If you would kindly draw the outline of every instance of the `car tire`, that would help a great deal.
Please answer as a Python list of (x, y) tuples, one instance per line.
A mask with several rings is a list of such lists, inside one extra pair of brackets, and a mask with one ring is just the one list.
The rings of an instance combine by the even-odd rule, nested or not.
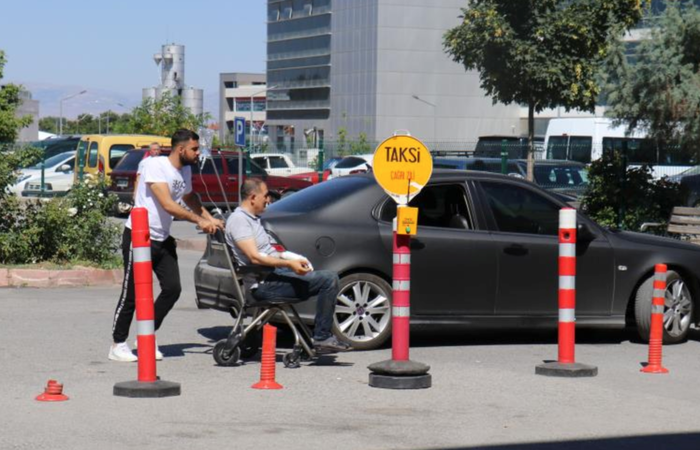
[(375, 275), (366, 273), (356, 273), (342, 277), (340, 281), (339, 292), (334, 315), (333, 333), (340, 339), (349, 344), (356, 350), (369, 350), (378, 348), (391, 337), (391, 304), (392, 288), (385, 280)]
[[(667, 274), (664, 315), (663, 344), (673, 344), (684, 342), (687, 338), (692, 322), (694, 310), (694, 302), (691, 291), (687, 283), (677, 272), (669, 270)], [(652, 276), (644, 281), (637, 290), (635, 300), (635, 316), (638, 334), (643, 341), (647, 342), (649, 339), (651, 323), (651, 305), (654, 277)]]

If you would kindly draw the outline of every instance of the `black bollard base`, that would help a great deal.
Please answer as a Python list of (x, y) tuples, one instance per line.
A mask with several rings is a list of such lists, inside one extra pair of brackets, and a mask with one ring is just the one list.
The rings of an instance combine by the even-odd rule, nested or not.
[(536, 366), (536, 370), (535, 373), (539, 375), (557, 377), (568, 377), (572, 378), (579, 377), (593, 377), (598, 375), (598, 368), (595, 366), (577, 363), (568, 363), (550, 362)]
[(156, 398), (178, 396), (181, 394), (181, 387), (179, 383), (160, 380), (152, 382), (128, 381), (114, 384), (113, 395), (118, 396), (134, 398)]
[(411, 361), (401, 361), (388, 360), (372, 364), (367, 368), (372, 372), (369, 376), (369, 385), (373, 387), (389, 389), (421, 389), (430, 388), (432, 384), (432, 377), (428, 373), (430, 366), (419, 362)]

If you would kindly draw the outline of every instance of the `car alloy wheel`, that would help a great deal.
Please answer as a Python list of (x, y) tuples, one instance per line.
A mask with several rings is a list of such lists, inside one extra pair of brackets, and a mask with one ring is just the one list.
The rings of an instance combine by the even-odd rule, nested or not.
[(692, 299), (688, 288), (683, 280), (679, 278), (674, 280), (667, 284), (665, 295), (664, 328), (669, 335), (674, 338), (684, 337), (691, 324), (692, 314)]
[(391, 287), (384, 279), (371, 274), (361, 273), (342, 277), (340, 284), (340, 291), (337, 299), (334, 320), (334, 333), (349, 344), (355, 349), (366, 350), (377, 348), (389, 338), (391, 331)]
[[(663, 324), (664, 324), (663, 339), (663, 344), (672, 344), (685, 341), (692, 323), (694, 304), (692, 294), (686, 282), (679, 273), (669, 269), (667, 275)], [(651, 323), (651, 302), (653, 287), (653, 275), (644, 281), (637, 290), (635, 301), (635, 317), (639, 336), (643, 340), (648, 342)]]

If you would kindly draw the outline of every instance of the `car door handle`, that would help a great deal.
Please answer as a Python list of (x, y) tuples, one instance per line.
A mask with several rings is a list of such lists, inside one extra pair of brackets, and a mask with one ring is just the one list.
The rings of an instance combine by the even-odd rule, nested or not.
[(512, 256), (522, 256), (526, 255), (530, 252), (529, 251), (526, 247), (521, 244), (508, 244), (504, 249), (504, 253), (505, 253)]
[(229, 179), (227, 180), (232, 181), (237, 181), (237, 177), (236, 176), (232, 176), (227, 178)]

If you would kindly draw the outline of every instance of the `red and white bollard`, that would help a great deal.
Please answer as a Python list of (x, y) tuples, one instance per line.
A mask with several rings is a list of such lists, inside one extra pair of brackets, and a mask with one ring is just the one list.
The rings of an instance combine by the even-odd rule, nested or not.
[(410, 244), (411, 236), (396, 233), (396, 223), (394, 223), (393, 238), (393, 259), (392, 314), (392, 359), (395, 361), (409, 361), (410, 312), (410, 277), (411, 259)]
[[(410, 245), (411, 236), (406, 233), (397, 233), (397, 219), (393, 220), (393, 264), (392, 309), (392, 359), (379, 362), (370, 365), (369, 385), (373, 387), (392, 389), (418, 389), (431, 387), (432, 379), (428, 373), (430, 366), (409, 359), (410, 313), (410, 262), (411, 258)], [(400, 204), (398, 208), (405, 207)]]
[(575, 363), (575, 317), (576, 295), (575, 283), (576, 275), (576, 246), (577, 224), (576, 210), (572, 208), (561, 208), (559, 215), (559, 233), (558, 237), (559, 245), (558, 268), (558, 302), (559, 306), (558, 333), (558, 361), (540, 365), (536, 367), (536, 374), (552, 376), (577, 377), (597, 376), (597, 367)]
[(664, 264), (657, 264), (655, 267), (655, 272), (653, 284), (653, 289), (651, 311), (651, 322), (649, 344), (649, 351), (648, 364), (640, 371), (646, 373), (668, 373), (669, 371), (662, 364), (663, 324), (663, 319), (665, 304), (665, 294), (666, 288), (667, 266)]
[(161, 380), (157, 377), (155, 353), (156, 348), (152, 266), (151, 255), (151, 244), (147, 209), (139, 207), (133, 209), (131, 213), (132, 256), (134, 277), (137, 329), (138, 353), (138, 380), (123, 382), (115, 384), (113, 393), (117, 396), (134, 397), (164, 397), (180, 395), (180, 384)]

